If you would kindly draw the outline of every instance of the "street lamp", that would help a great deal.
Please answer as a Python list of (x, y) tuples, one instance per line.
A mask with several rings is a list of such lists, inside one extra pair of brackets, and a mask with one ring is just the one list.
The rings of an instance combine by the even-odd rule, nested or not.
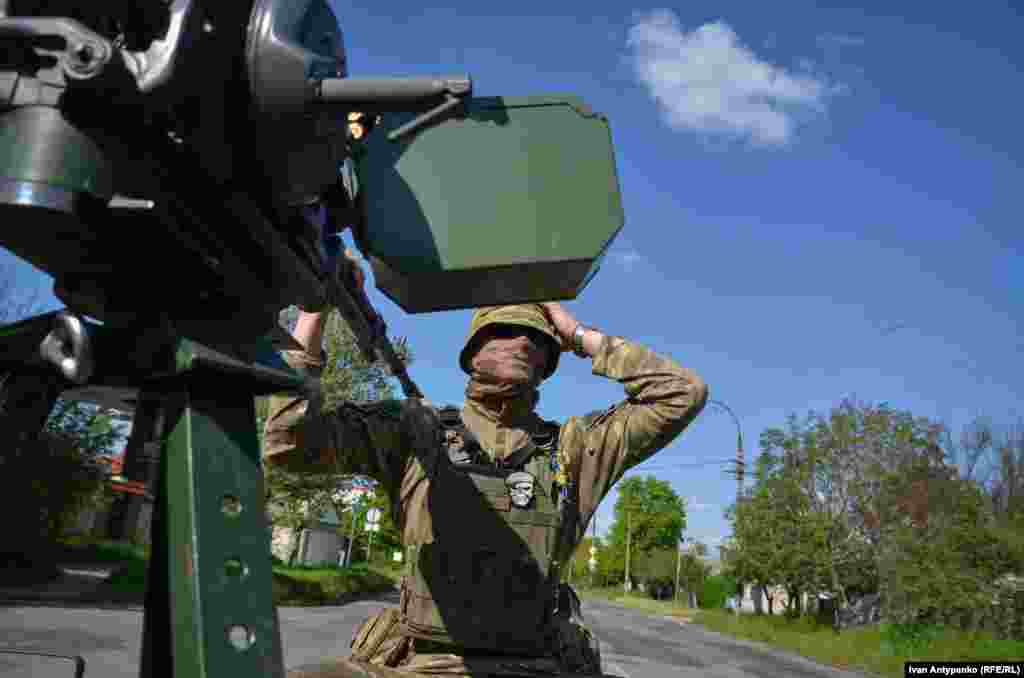
[(742, 496), (743, 483), (744, 477), (744, 454), (742, 434), (740, 423), (738, 418), (731, 408), (723, 402), (719, 400), (709, 399), (710, 403), (724, 411), (731, 416), (736, 426), (737, 432), (737, 447), (736, 462), (737, 484), (737, 503)]
[(690, 540), (684, 537), (680, 537), (679, 543), (677, 546), (677, 560), (674, 596), (676, 603), (678, 603), (680, 587), (681, 557), (686, 547), (686, 542)]
[[(737, 432), (737, 454), (736, 463), (737, 485), (737, 497), (736, 502), (738, 506), (743, 497), (744, 467), (744, 455), (741, 426), (738, 418), (731, 408), (723, 402), (718, 400), (708, 399), (712, 404), (723, 410), (731, 416), (736, 426)], [(740, 595), (737, 599), (737, 613), (743, 600)]]

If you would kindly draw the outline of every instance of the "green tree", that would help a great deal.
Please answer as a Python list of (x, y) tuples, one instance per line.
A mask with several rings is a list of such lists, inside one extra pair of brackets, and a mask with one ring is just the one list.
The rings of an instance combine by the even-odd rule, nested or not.
[(727, 599), (736, 595), (738, 584), (729, 574), (710, 575), (705, 579), (702, 587), (697, 591), (698, 607), (705, 609), (718, 609), (723, 607)]
[(660, 480), (652, 476), (626, 478), (618, 483), (618, 496), (614, 509), (614, 520), (609, 533), (608, 565), (622, 577), (625, 570), (627, 534), (628, 528), (631, 558), (659, 549), (675, 549), (686, 526), (685, 504), (667, 481)]
[(771, 587), (780, 582), (782, 574), (783, 558), (782, 551), (790, 546), (784, 543), (784, 526), (780, 524), (780, 516), (784, 513), (775, 502), (775, 498), (767, 485), (761, 484), (749, 496), (745, 497), (727, 512), (727, 516), (732, 522), (732, 538), (729, 547), (722, 552), (728, 556), (724, 563), (728, 574), (738, 582), (754, 584), (767, 592), (770, 612), (773, 602), (769, 592)]
[(711, 567), (702, 559), (706, 552), (702, 553), (699, 549), (691, 549), (682, 554), (679, 564), (679, 585), (681, 590), (678, 595), (682, 596), (684, 592), (697, 592), (698, 599), (707, 579), (711, 574)]
[[(805, 501), (794, 495), (792, 487), (774, 494), (780, 498), (785, 497), (795, 509), (808, 512), (808, 525), (814, 525), (803, 545), (823, 539), (830, 581), (824, 586), (845, 600), (848, 590), (863, 593), (879, 590), (878, 565), (884, 545), (881, 514), (890, 512), (892, 497), (881, 492), (881, 477), (904, 464), (917, 460), (935, 468), (944, 466), (939, 443), (942, 426), (883, 403), (879, 405), (845, 400), (825, 415), (812, 412), (802, 419), (792, 414), (783, 428), (768, 429), (761, 436), (762, 455), (756, 463), (755, 474), (758, 485), (773, 478), (786, 477), (797, 486)], [(805, 552), (800, 559), (806, 568), (810, 563)]]
[(734, 543), (727, 556), (732, 574), (746, 581), (769, 579), (786, 587), (792, 596), (802, 590), (831, 590), (844, 600), (849, 593), (881, 592), (888, 620), (937, 622), (971, 624), (992, 599), (993, 581), (1007, 572), (1019, 572), (1024, 563), (1023, 519), (1015, 523), (1017, 497), (1024, 496), (1018, 470), (1018, 447), (1012, 434), (998, 436), (989, 423), (978, 419), (967, 428), (956, 445), (945, 426), (883, 404), (877, 405), (845, 400), (825, 415), (790, 416), (784, 427), (766, 430), (761, 437), (762, 454), (755, 462), (755, 486), (733, 511)]
[(677, 549), (655, 548), (637, 552), (631, 569), (633, 576), (645, 583), (649, 590), (655, 586), (674, 586), (675, 573), (677, 562)]
[(1010, 526), (1024, 517), (1024, 421), (1019, 421), (1013, 426), (998, 426), (988, 417), (979, 416), (965, 426), (957, 441), (947, 429), (943, 434), (942, 445), (949, 463), (956, 466), (961, 478), (977, 485), (990, 500), (992, 512), (1002, 526)]

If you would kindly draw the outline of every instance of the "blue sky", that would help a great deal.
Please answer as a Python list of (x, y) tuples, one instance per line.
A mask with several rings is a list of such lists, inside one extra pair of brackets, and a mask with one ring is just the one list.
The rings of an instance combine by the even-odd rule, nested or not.
[[(581, 2), (492, 4), (462, 3), (399, 14), (394, 4), (334, 5), (344, 29), (352, 75), (471, 73), (480, 96), (573, 92), (610, 118), (627, 224), (599, 275), (569, 308), (582, 321), (641, 342), (698, 371), (740, 418), (750, 458), (762, 429), (783, 423), (788, 412), (825, 411), (846, 395), (896, 406), (959, 426), (976, 413), (1007, 423), (1019, 419), (1024, 385), (1022, 318), (1020, 200), (1024, 139), (1019, 128), (1024, 47), (1019, 39), (1022, 11), (1009, 3), (858, 3), (850, 8), (818, 2), (755, 3), (720, 0), (630, 7)], [(721, 510), (735, 498), (735, 483), (721, 465), (684, 466), (732, 457), (736, 430), (728, 417), (708, 409), (676, 442), (631, 473), (649, 472), (667, 480), (690, 501), (689, 534), (713, 545), (730, 531)], [(455, 362), (470, 312), (408, 316), (373, 290), (394, 334), (409, 336), (417, 358), (412, 374), (437, 403), (460, 402), (465, 381)], [(559, 374), (543, 388), (540, 413), (556, 420), (606, 406), (621, 398), (621, 388), (591, 375), (588, 364), (567, 354)], [(49, 291), (45, 278), (20, 265), (19, 283)], [(608, 527), (614, 491), (598, 511), (599, 531)]]

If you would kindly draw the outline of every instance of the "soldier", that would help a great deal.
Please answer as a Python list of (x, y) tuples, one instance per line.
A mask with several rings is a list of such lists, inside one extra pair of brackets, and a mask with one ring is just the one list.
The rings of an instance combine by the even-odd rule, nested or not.
[[(406, 678), (418, 672), (456, 676), (525, 676), (600, 675), (597, 642), (581, 623), (578, 597), (560, 581), (601, 499), (626, 471), (668, 445), (702, 411), (708, 388), (694, 372), (635, 343), (582, 325), (558, 303), (483, 308), (474, 313), (458, 364), (470, 376), (463, 408), (435, 408), (420, 400), (388, 401), (366, 405), (345, 403), (333, 412), (321, 413), (319, 404), (296, 396), (274, 396), (264, 433), (264, 461), (297, 471), (333, 470), (374, 476), (386, 490), (405, 546), (407, 569), (401, 585), (400, 606), (369, 618), (352, 638), (350, 659), (337, 659), (313, 675)], [(556, 424), (535, 414), (539, 384), (554, 373), (562, 351), (592, 360), (593, 374), (622, 382), (627, 398), (612, 408)], [(308, 350), (284, 352), (285, 361), (315, 378), (321, 368), (322, 314), (302, 312), (294, 336)]]

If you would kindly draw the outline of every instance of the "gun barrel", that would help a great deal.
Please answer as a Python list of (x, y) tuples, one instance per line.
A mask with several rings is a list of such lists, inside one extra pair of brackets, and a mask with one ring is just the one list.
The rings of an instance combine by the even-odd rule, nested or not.
[(337, 105), (381, 112), (401, 112), (408, 111), (417, 104), (425, 103), (446, 95), (458, 97), (468, 96), (472, 90), (472, 82), (470, 75), (464, 75), (430, 78), (328, 78), (321, 80), (316, 88), (316, 101), (322, 104)]

